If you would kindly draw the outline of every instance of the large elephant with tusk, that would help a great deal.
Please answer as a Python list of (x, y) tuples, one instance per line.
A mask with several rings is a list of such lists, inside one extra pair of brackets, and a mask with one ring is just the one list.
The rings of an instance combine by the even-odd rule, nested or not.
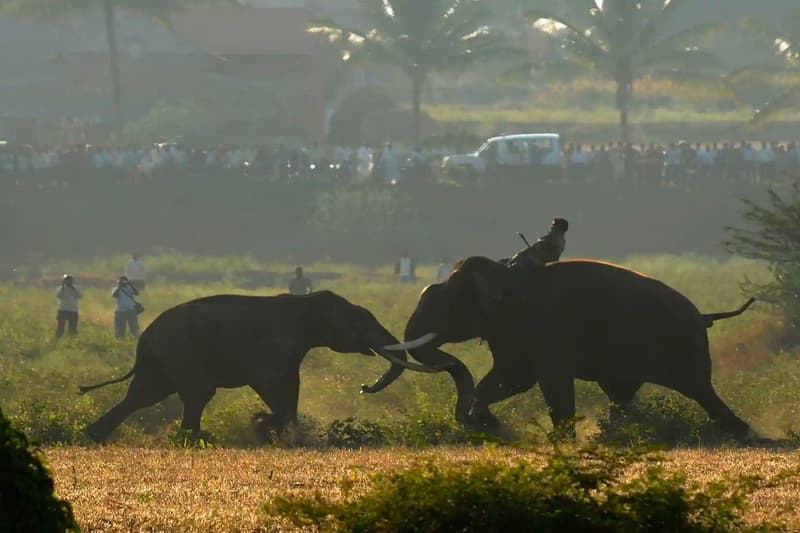
[[(752, 430), (725, 405), (715, 392), (711, 382), (711, 365), (707, 329), (717, 320), (738, 316), (748, 308), (752, 300), (736, 311), (703, 315), (686, 297), (659, 281), (622, 267), (597, 261), (579, 260), (552, 263), (534, 272), (515, 270), (485, 257), (471, 257), (459, 263), (446, 281), (425, 288), (407, 324), (404, 343), (385, 347), (390, 350), (406, 350), (425, 366), (448, 370), (454, 380), (458, 395), (455, 413), (456, 420), (487, 426), (496, 424), (488, 406), (539, 384), (555, 427), (575, 417), (574, 378), (597, 382), (612, 402), (612, 416), (630, 403), (643, 382), (669, 387), (698, 402), (724, 429), (737, 438), (752, 436)], [(462, 362), (439, 348), (443, 344), (460, 342), (476, 338), (486, 339), (493, 356), (493, 367), (474, 389), (471, 373)], [(386, 387), (403, 372), (403, 367), (395, 363), (373, 386), (363, 386), (363, 392), (374, 393)], [(574, 426), (568, 424), (565, 429), (574, 433)]]
[(131, 379), (125, 399), (85, 429), (94, 441), (104, 441), (121, 422), (136, 410), (156, 404), (173, 393), (178, 394), (184, 405), (182, 428), (199, 432), (202, 411), (214, 395), (217, 388), (251, 387), (272, 410), (273, 419), (278, 427), (297, 418), (300, 365), (307, 352), (313, 347), (326, 347), (342, 353), (380, 354), (397, 367), (426, 372), (436, 371), (404, 360), (381, 347), (398, 342), (369, 311), (329, 291), (320, 291), (305, 296), (283, 295), (271, 297), (220, 295), (197, 299), (171, 308), (159, 315), (144, 331), (138, 341), (134, 368), (124, 377), (92, 386), (81, 387), (82, 392)]

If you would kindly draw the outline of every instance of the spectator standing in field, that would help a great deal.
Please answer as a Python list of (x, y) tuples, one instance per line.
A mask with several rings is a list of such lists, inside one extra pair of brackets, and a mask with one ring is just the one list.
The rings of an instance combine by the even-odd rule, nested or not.
[(758, 169), (756, 183), (761, 183), (762, 180), (769, 182), (774, 181), (776, 170), (776, 154), (774, 148), (774, 146), (766, 141), (762, 141), (760, 150), (756, 155), (756, 159), (758, 162)]
[(147, 270), (143, 259), (139, 253), (132, 253), (131, 258), (127, 264), (125, 270), (125, 275), (136, 289), (140, 293), (144, 292), (146, 287)]
[(409, 254), (408, 250), (404, 249), (402, 254), (395, 264), (395, 273), (403, 283), (409, 283), (415, 280), (415, 261)]
[(64, 333), (65, 325), (68, 325), (68, 330), (71, 335), (77, 334), (79, 302), (83, 295), (81, 291), (75, 286), (73, 277), (69, 275), (64, 275), (61, 283), (56, 291), (56, 296), (58, 303), (56, 338), (61, 338)]
[(367, 179), (371, 176), (373, 169), (373, 154), (372, 149), (368, 143), (359, 147), (357, 151), (357, 172), (359, 180), (363, 181)]
[(304, 277), (303, 267), (298, 266), (295, 270), (295, 277), (290, 280), (289, 287), (289, 293), (293, 295), (305, 295), (310, 294), (313, 290), (312, 284), (309, 278)]
[(620, 142), (615, 145), (609, 145), (610, 153), (610, 160), (612, 173), (614, 182), (618, 184), (621, 182), (624, 176), (624, 154), (623, 152), (624, 148), (621, 142)]
[(573, 149), (570, 158), (570, 180), (575, 182), (580, 181), (585, 181), (586, 179), (588, 163), (588, 156), (583, 150), (581, 144), (576, 144)]
[(437, 266), (436, 279), (437, 283), (440, 283), (446, 280), (449, 276), (453, 268), (453, 265), (447, 257), (443, 257), (442, 262)]
[(132, 286), (130, 282), (126, 276), (121, 276), (118, 281), (117, 287), (112, 291), (112, 297), (116, 299), (115, 318), (114, 323), (116, 339), (122, 339), (125, 337), (126, 325), (134, 339), (139, 335), (139, 329), (137, 309), (135, 297), (138, 293), (136, 287)]
[(675, 142), (671, 143), (666, 151), (664, 159), (664, 182), (676, 182), (680, 174), (680, 171), (682, 159), (682, 152)]
[(396, 184), (399, 179), (399, 164), (397, 156), (394, 151), (391, 143), (387, 143), (387, 144), (381, 155), (381, 166), (384, 173), (384, 178), (387, 183)]
[(613, 176), (613, 168), (609, 151), (607, 151), (605, 145), (600, 145), (599, 151), (596, 154), (591, 161), (591, 173), (595, 181), (600, 182), (607, 182), (611, 180)]
[(740, 153), (739, 160), (741, 161), (742, 169), (740, 174), (746, 181), (755, 180), (757, 173), (757, 154), (751, 143), (743, 141), (740, 145), (739, 152)]

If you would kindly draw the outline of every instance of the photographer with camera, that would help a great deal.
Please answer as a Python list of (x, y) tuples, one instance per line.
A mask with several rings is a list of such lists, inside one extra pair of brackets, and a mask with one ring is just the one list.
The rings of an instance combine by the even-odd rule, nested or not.
[(68, 330), (71, 335), (77, 334), (78, 312), (78, 301), (83, 295), (81, 291), (75, 286), (73, 277), (69, 275), (65, 274), (60, 285), (56, 290), (56, 296), (58, 303), (56, 338), (61, 338), (64, 333), (65, 325), (68, 325)]
[(143, 308), (139, 302), (137, 302), (134, 296), (139, 294), (136, 287), (130, 282), (126, 276), (122, 276), (118, 279), (118, 283), (111, 295), (116, 301), (115, 317), (114, 321), (115, 335), (117, 339), (124, 339), (127, 326), (133, 338), (137, 337), (139, 333), (138, 314), (142, 312)]

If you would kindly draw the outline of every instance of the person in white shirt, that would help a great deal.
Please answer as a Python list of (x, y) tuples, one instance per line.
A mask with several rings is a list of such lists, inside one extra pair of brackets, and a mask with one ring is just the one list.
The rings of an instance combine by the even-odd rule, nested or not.
[(446, 280), (449, 276), (453, 268), (453, 265), (446, 256), (442, 261), (437, 267), (436, 276), (436, 280), (438, 284)]
[(399, 276), (400, 281), (404, 283), (409, 283), (415, 280), (415, 261), (410, 256), (407, 249), (404, 249), (402, 254), (395, 264), (395, 274)]
[(78, 302), (83, 296), (82, 292), (75, 286), (73, 277), (69, 275), (64, 275), (62, 282), (56, 290), (56, 297), (58, 302), (56, 338), (63, 337), (65, 327), (68, 323), (69, 333), (73, 335), (77, 334), (78, 314)]
[(132, 253), (130, 259), (125, 268), (125, 276), (140, 294), (144, 292), (146, 284), (147, 272), (145, 264), (140, 254), (138, 253)]
[(586, 176), (586, 170), (588, 166), (588, 158), (586, 152), (583, 151), (581, 144), (576, 144), (573, 150), (570, 159), (571, 178), (577, 180), (584, 180)]
[(776, 154), (772, 144), (762, 140), (761, 147), (756, 156), (758, 164), (757, 184), (763, 180), (770, 181), (774, 180), (776, 165)]
[(132, 338), (137, 338), (139, 334), (139, 330), (137, 306), (138, 303), (135, 298), (138, 293), (137, 289), (125, 276), (121, 276), (118, 280), (118, 285), (112, 290), (112, 296), (115, 300), (115, 317), (114, 321), (115, 337), (120, 340), (125, 337), (126, 329), (128, 329)]
[(367, 144), (358, 148), (357, 155), (357, 172), (358, 176), (361, 180), (365, 180), (371, 176), (373, 168), (373, 153), (371, 147)]

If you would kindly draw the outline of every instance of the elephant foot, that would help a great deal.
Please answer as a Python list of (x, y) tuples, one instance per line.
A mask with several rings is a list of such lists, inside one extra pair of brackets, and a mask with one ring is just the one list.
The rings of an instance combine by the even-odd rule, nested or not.
[(748, 446), (771, 448), (772, 447), (779, 447), (781, 444), (776, 440), (761, 436), (751, 428), (748, 428), (746, 434), (741, 438), (737, 439), (742, 444)]
[(501, 426), (500, 421), (487, 409), (483, 409), (477, 410), (473, 409), (468, 418), (469, 420), (469, 425), (479, 430), (497, 431)]
[(577, 435), (576, 428), (574, 423), (562, 423), (555, 425), (553, 431), (547, 434), (549, 439), (554, 442), (573, 442), (577, 440)]
[(278, 416), (273, 413), (259, 412), (252, 415), (251, 424), (260, 444), (275, 444), (283, 440), (287, 435), (292, 433), (292, 429), (297, 425), (297, 419)]
[(84, 435), (90, 439), (93, 442), (97, 444), (104, 444), (108, 437), (109, 433), (99, 428), (95, 424), (91, 424), (83, 430)]

